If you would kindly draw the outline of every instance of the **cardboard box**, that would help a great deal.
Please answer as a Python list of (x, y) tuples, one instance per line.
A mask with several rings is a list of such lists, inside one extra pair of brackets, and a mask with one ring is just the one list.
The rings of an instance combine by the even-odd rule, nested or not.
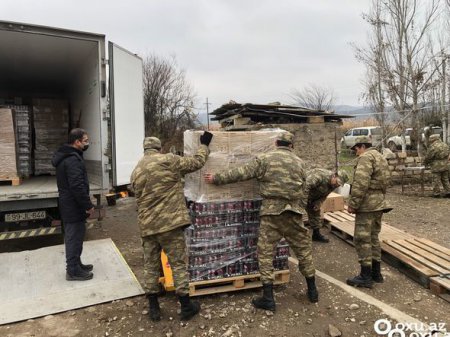
[(331, 192), (327, 197), (325, 201), (322, 203), (321, 210), (321, 214), (328, 212), (344, 210), (344, 197), (341, 195), (334, 192)]

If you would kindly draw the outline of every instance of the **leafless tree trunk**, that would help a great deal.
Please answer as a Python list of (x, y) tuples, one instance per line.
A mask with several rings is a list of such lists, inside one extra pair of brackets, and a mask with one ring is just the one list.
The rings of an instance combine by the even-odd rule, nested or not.
[(335, 98), (333, 90), (329, 88), (325, 88), (314, 84), (309, 85), (300, 90), (294, 89), (291, 94), (291, 98), (293, 99), (294, 103), (306, 108), (314, 109), (318, 110), (331, 111), (335, 103)]
[(174, 57), (169, 59), (165, 59), (154, 55), (150, 55), (144, 61), (144, 98), (145, 128), (146, 136), (155, 136), (160, 138), (165, 149), (174, 146), (180, 149), (182, 144), (182, 135), (185, 130), (196, 127), (197, 116), (193, 111), (195, 96), (193, 90), (186, 79), (185, 72), (179, 69)]

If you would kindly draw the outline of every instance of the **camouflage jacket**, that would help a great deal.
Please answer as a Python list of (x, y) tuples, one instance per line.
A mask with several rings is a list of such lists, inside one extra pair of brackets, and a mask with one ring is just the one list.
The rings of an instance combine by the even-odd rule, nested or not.
[(309, 171), (307, 175), (304, 192), (308, 196), (307, 203), (307, 208), (319, 207), (326, 198), (335, 188), (331, 186), (330, 181), (333, 173), (329, 170), (317, 168)]
[(214, 176), (214, 184), (219, 185), (252, 179), (256, 178), (259, 183), (260, 194), (263, 198), (260, 215), (278, 215), (285, 211), (291, 211), (300, 214), (305, 213), (303, 206), (306, 200), (303, 190), (303, 186), (305, 181), (305, 173), (304, 162), (288, 147), (278, 147), (277, 149), (257, 156), (255, 159), (240, 167), (217, 173)]
[(141, 232), (141, 236), (146, 236), (166, 232), (186, 225), (190, 223), (189, 213), (185, 202), (182, 179), (186, 173), (190, 173), (202, 168), (208, 157), (209, 151), (206, 146), (201, 145), (196, 154), (191, 157), (182, 157), (170, 153), (166, 154), (161, 154), (158, 150), (152, 149), (146, 150), (143, 157), (138, 163), (131, 176), (131, 185), (136, 197), (138, 208), (138, 221)]
[(424, 160), (424, 164), (431, 167), (431, 172), (442, 172), (448, 170), (449, 146), (440, 140), (435, 140), (429, 147)]
[(375, 148), (368, 148), (358, 159), (354, 171), (353, 181), (350, 194), (348, 205), (358, 212), (369, 212), (382, 210), (386, 210), (385, 195), (389, 180), (389, 176), (390, 174), (387, 161)]

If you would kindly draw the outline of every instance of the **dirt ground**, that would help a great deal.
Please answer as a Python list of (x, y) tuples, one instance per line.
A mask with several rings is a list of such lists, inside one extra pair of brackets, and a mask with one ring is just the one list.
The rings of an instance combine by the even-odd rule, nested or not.
[[(148, 306), (144, 296), (110, 302), (90, 307), (8, 325), (0, 326), (0, 337), (59, 337), (144, 336), (189, 336), (220, 336), (224, 337), (239, 336), (330, 336), (329, 329), (330, 324), (337, 328), (343, 336), (377, 336), (373, 327), (376, 320), (389, 317), (376, 307), (365, 302), (324, 279), (317, 277), (320, 299), (318, 304), (310, 304), (306, 298), (304, 279), (292, 265), (290, 283), (276, 288), (277, 312), (273, 313), (253, 309), (250, 303), (252, 297), (259, 295), (260, 290), (251, 290), (201, 297), (202, 310), (200, 315), (185, 323), (179, 321), (178, 314), (179, 306), (174, 295), (169, 293), (160, 299), (162, 310), (162, 322), (154, 323), (148, 319)], [(410, 187), (405, 195), (401, 195), (395, 186), (388, 192), (388, 200), (395, 210), (385, 215), (384, 220), (392, 225), (450, 248), (450, 199), (434, 199), (428, 196), (420, 197), (414, 187)], [(444, 323), (450, 332), (450, 304), (408, 278), (393, 267), (383, 264), (385, 283), (376, 285), (372, 290), (362, 288), (363, 292), (427, 324)], [(135, 200), (131, 198), (118, 199), (116, 206), (108, 207), (106, 218), (89, 231), (87, 239), (92, 240), (111, 237), (136, 275), (139, 281), (143, 281), (142, 254), (136, 220)], [(354, 248), (330, 233), (330, 244), (314, 244), (314, 258), (317, 269), (340, 281), (356, 274), (358, 267)]]

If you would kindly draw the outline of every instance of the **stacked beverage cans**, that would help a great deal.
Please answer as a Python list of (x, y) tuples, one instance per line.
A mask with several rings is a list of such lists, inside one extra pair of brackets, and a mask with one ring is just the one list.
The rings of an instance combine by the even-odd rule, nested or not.
[[(194, 202), (190, 203), (191, 226), (185, 231), (188, 252), (190, 281), (208, 280), (259, 273), (257, 246), (259, 230), (259, 213), (261, 202), (260, 198), (254, 200), (214, 202)], [(275, 249), (273, 264), (275, 270), (283, 270), (288, 268), (289, 247), (285, 241), (281, 241)]]

